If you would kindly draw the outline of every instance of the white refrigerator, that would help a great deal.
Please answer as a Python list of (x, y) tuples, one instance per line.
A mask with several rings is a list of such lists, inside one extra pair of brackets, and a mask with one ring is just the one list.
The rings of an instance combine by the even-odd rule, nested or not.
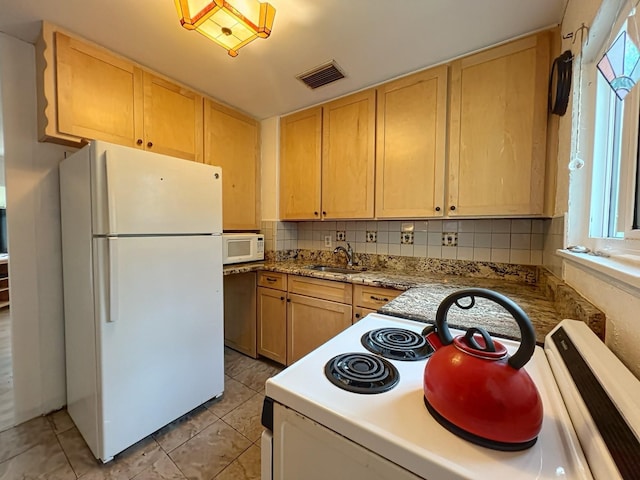
[(221, 395), (224, 387), (223, 351), (222, 202), (220, 168), (126, 147), (94, 141), (60, 163), (67, 390), (68, 412), (96, 458), (106, 462), (131, 445), (210, 399)]

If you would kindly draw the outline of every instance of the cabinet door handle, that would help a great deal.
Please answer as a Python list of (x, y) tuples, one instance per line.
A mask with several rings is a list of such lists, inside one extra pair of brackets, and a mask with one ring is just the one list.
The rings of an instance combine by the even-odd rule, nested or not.
[(150, 140), (147, 144), (147, 147), (150, 148), (154, 145), (153, 144)]
[(359, 318), (362, 316), (358, 313), (356, 313), (355, 316), (355, 318)]
[(456, 208), (453, 204), (451, 207), (450, 205), (450, 210), (452, 211), (456, 210)]
[(287, 302), (289, 302), (290, 304), (291, 300), (292, 299), (287, 298)]
[(318, 211), (314, 211), (314, 216), (318, 216)]
[(143, 140), (141, 139), (137, 139), (136, 143), (137, 145), (141, 145), (143, 144)]
[(326, 210), (325, 212), (324, 210), (322, 213), (323, 216), (326, 216), (327, 214)]
[(277, 278), (271, 277), (265, 277), (266, 281), (270, 283), (272, 283), (277, 281)]
[(435, 211), (439, 212), (441, 209), (441, 207), (437, 206), (435, 207)]
[(370, 295), (371, 300), (380, 301), (388, 302), (389, 300), (388, 298), (380, 297), (372, 295)]
[(286, 297), (282, 296), (280, 298), (281, 301), (285, 300), (285, 298)]

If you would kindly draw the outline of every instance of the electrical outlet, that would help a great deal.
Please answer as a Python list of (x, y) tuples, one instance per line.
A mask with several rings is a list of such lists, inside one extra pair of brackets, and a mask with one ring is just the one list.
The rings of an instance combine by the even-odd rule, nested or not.
[(331, 235), (325, 235), (324, 238), (324, 246), (327, 247), (331, 247), (332, 245), (332, 240)]
[(457, 246), (458, 240), (458, 233), (456, 232), (446, 232), (442, 234), (442, 246)]

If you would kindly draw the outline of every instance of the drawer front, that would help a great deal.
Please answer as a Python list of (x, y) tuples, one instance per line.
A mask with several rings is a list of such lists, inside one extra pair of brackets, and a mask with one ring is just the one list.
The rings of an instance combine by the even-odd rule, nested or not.
[(392, 289), (371, 286), (359, 285), (354, 285), (353, 289), (354, 305), (374, 310), (378, 309), (389, 302), (402, 293), (401, 291)]
[(293, 275), (290, 275), (288, 281), (288, 291), (291, 293), (348, 304), (352, 304), (352, 288), (351, 284), (328, 280), (305, 277)]
[(287, 274), (275, 272), (261, 271), (258, 274), (258, 278), (257, 282), (258, 286), (276, 289), (281, 290), (287, 290)]

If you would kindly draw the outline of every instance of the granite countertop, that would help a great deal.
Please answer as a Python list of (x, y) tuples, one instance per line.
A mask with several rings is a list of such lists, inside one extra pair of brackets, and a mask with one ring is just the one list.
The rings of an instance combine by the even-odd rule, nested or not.
[[(541, 344), (547, 334), (564, 318), (575, 318), (585, 321), (602, 339), (604, 334), (604, 315), (576, 293), (572, 296), (567, 294), (569, 287), (556, 279), (555, 283), (547, 280), (544, 274), (535, 284), (504, 279), (513, 276), (508, 267), (505, 274), (498, 273), (495, 278), (477, 278), (465, 276), (463, 270), (457, 274), (420, 271), (402, 271), (386, 269), (369, 269), (365, 271), (354, 269), (353, 273), (320, 272), (306, 267), (317, 262), (305, 260), (284, 260), (225, 266), (224, 275), (261, 270), (265, 270), (364, 285), (398, 289), (405, 292), (379, 309), (379, 313), (430, 323), (434, 323), (437, 309), (447, 295), (461, 289), (470, 288), (486, 288), (505, 295), (519, 305), (530, 319), (536, 332), (536, 341)], [(492, 335), (519, 340), (520, 334), (517, 323), (505, 309), (493, 301), (478, 297), (473, 309), (463, 310), (454, 305), (448, 310), (447, 319), (450, 326), (465, 329), (474, 326), (482, 326)], [(559, 300), (553, 293), (559, 290), (561, 285), (563, 294)], [(573, 305), (568, 315), (563, 305)]]

